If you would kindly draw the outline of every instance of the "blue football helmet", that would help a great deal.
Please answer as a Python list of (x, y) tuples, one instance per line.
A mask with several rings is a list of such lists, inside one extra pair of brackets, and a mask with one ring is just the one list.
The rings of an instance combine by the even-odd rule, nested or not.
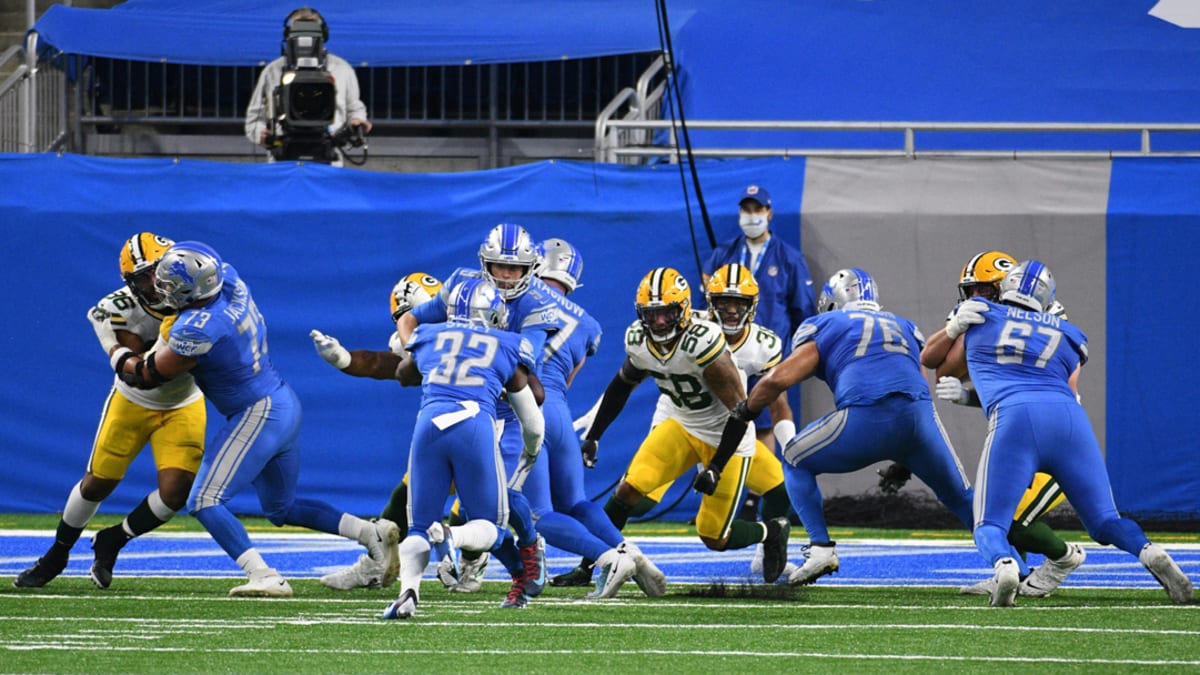
[(573, 245), (563, 239), (551, 238), (538, 244), (538, 253), (541, 261), (537, 274), (541, 278), (555, 280), (564, 285), (568, 294), (582, 285), (579, 280), (582, 273), (583, 264), (581, 254)]
[(155, 270), (155, 288), (161, 295), (165, 304), (174, 309), (179, 310), (194, 302), (210, 298), (220, 292), (224, 279), (223, 264), (219, 255), (208, 245), (194, 241), (183, 241), (172, 245), (162, 256)]
[(825, 284), (818, 300), (818, 312), (825, 312), (842, 309), (863, 309), (876, 311), (880, 309), (875, 281), (866, 271), (856, 268), (846, 268), (834, 273)]
[(1018, 305), (1037, 312), (1046, 311), (1054, 304), (1056, 292), (1056, 283), (1048, 267), (1039, 260), (1026, 260), (1007, 273), (1000, 285), (1000, 302)]
[[(528, 232), (518, 224), (503, 223), (496, 226), (490, 231), (479, 249), (482, 275), (497, 288), (505, 300), (512, 300), (520, 296), (527, 290), (536, 270), (539, 260), (536, 248)], [(505, 279), (496, 277), (489, 268), (493, 264), (507, 264), (526, 268), (518, 279)]]
[(508, 307), (504, 301), (499, 290), (489, 281), (478, 278), (471, 278), (455, 286), (450, 293), (450, 321), (469, 323), (490, 328), (507, 329), (508, 319)]

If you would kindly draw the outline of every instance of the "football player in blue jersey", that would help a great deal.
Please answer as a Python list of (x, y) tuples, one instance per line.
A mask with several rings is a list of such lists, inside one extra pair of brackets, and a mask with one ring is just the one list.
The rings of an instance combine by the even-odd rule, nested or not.
[(613, 598), (622, 584), (632, 576), (647, 596), (658, 597), (666, 593), (666, 578), (633, 542), (627, 541), (600, 506), (589, 500), (584, 492), (583, 465), (579, 439), (573, 428), (573, 418), (567, 404), (567, 389), (586, 359), (597, 351), (601, 335), (600, 324), (581, 307), (565, 296), (579, 286), (583, 264), (581, 255), (574, 246), (562, 239), (548, 239), (538, 246), (541, 262), (535, 274), (554, 290), (550, 296), (555, 302), (562, 328), (550, 335), (541, 366), (540, 379), (546, 393), (543, 409), (546, 422), (545, 460), (536, 465), (520, 489), (530, 500), (539, 530), (552, 545), (595, 561), (601, 572), (594, 596), (600, 598)]
[[(1053, 593), (1069, 574), (1084, 562), (1087, 554), (1080, 545), (1063, 541), (1040, 517), (1066, 500), (1058, 482), (1048, 474), (1038, 472), (1024, 494), (1016, 510), (1007, 539), (1023, 557), (1025, 551), (1045, 555), (1044, 563), (1024, 576), (1018, 591), (1021, 596), (1045, 597)], [(1000, 283), (1008, 271), (1016, 267), (1017, 261), (1007, 253), (993, 250), (981, 252), (972, 257), (963, 268), (958, 283), (958, 303), (978, 297), (998, 301)], [(937, 397), (960, 405), (982, 407), (970, 379), (944, 375), (938, 378), (935, 390)], [(940, 367), (953, 343), (943, 327), (931, 335), (921, 354), (922, 366), (935, 370)], [(991, 595), (995, 580), (994, 576), (971, 585), (960, 587), (960, 593), (972, 595)], [(1065, 309), (1056, 300), (1049, 312), (1066, 319)]]
[[(133, 388), (116, 377), (105, 405), (84, 476), (70, 491), (51, 546), (33, 566), (20, 573), (12, 584), (17, 587), (41, 587), (56, 577), (67, 565), (69, 552), (102, 503), (120, 483), (134, 459), (148, 443), (152, 447), (158, 484), (121, 523), (98, 531), (93, 540), (95, 559), (89, 575), (97, 588), (108, 589), (118, 553), (129, 540), (163, 525), (184, 505), (203, 454), (206, 416), (203, 397), (190, 376), (184, 375), (167, 386), (148, 391)], [(154, 270), (173, 241), (147, 231), (127, 239), (119, 253), (119, 266), (125, 285), (102, 298), (87, 314), (110, 365), (126, 353), (143, 352), (155, 343), (164, 317), (171, 312), (154, 289)]]
[(844, 269), (835, 273), (825, 284), (818, 302), (819, 315), (806, 319), (793, 335), (793, 353), (754, 386), (747, 399), (738, 404), (729, 417), (723, 439), (736, 435), (786, 389), (813, 375), (827, 382), (834, 395), (836, 410), (809, 424), (785, 445), (783, 462), (787, 491), (811, 540), (805, 548), (806, 562), (790, 574), (788, 583), (803, 586), (839, 569), (840, 562), (826, 525), (816, 475), (827, 473), (847, 473), (887, 459), (903, 463), (932, 488), (937, 498), (969, 528), (972, 523), (970, 484), (937, 416), (918, 358), (925, 339), (914, 322), (881, 309), (875, 281), (862, 269)]
[(267, 518), (275, 525), (296, 525), (353, 539), (366, 546), (379, 574), (397, 559), (398, 526), (389, 521), (369, 522), (343, 512), (322, 501), (296, 496), (300, 460), (298, 440), (302, 408), (294, 392), (274, 368), (267, 347), (266, 324), (242, 278), (212, 248), (200, 242), (188, 241), (173, 244), (162, 257), (155, 271), (155, 286), (166, 304), (178, 312), (163, 322), (160, 344), (144, 357), (128, 352), (113, 360), (116, 372), (125, 382), (139, 388), (156, 388), (188, 372), (226, 421), (208, 446), (188, 502), (190, 512), (248, 575), (249, 582), (229, 590), (231, 596), (292, 596), (290, 584), (274, 569), (267, 565), (226, 503), (242, 490), (253, 484)]
[[(495, 554), (511, 574), (514, 582), (501, 607), (522, 608), (527, 604), (528, 552), (518, 552), (512, 534), (503, 526), (508, 520), (507, 487), (495, 437), (494, 419), (497, 400), (503, 391), (520, 422), (523, 469), (534, 466), (544, 435), (543, 417), (527, 380), (536, 360), (530, 344), (521, 335), (507, 331), (508, 309), (495, 285), (476, 276), (457, 283), (447, 297), (449, 316), (445, 323), (418, 325), (407, 344), (409, 356), (402, 359), (392, 352), (345, 351), (335, 339), (313, 331), (314, 343), (322, 357), (349, 374), (380, 379), (397, 378), (403, 385), (422, 385), (423, 393), (409, 456), (409, 530), (401, 547), (400, 596), (382, 613), (385, 619), (412, 618), (420, 601), (419, 586), (433, 544), (444, 544), (451, 535), (456, 546), (466, 551), (488, 551)], [(458, 527), (445, 528), (442, 524), (444, 502), (452, 484), (470, 521)]]
[[(534, 275), (539, 261), (534, 241), (522, 226), (511, 223), (502, 223), (492, 228), (481, 243), (478, 253), (480, 264), (478, 269), (458, 268), (444, 284), (442, 292), (429, 301), (404, 314), (396, 323), (400, 344), (406, 346), (413, 332), (419, 325), (445, 322), (448, 318), (448, 292), (464, 280), (482, 277), (492, 282), (498, 289), (508, 308), (507, 330), (519, 333), (529, 341), (535, 354), (544, 354), (549, 335), (562, 328), (550, 288)], [(510, 519), (524, 560), (535, 560), (536, 571), (526, 585), (526, 593), (532, 597), (540, 594), (545, 584), (544, 541), (536, 532), (529, 502), (518, 490), (509, 490)], [(497, 406), (498, 435), (506, 472), (511, 476), (517, 467), (522, 451), (521, 434), (514, 411), (502, 400)], [(487, 554), (477, 557), (465, 551), (454, 590), (462, 592), (477, 592), (487, 564)], [(536, 371), (531, 373), (530, 384), (540, 403), (543, 393)]]
[(999, 302), (976, 298), (960, 304), (947, 324), (947, 337), (956, 340), (938, 373), (960, 377), (969, 374), (990, 422), (978, 471), (974, 537), (982, 556), (993, 565), (995, 584), (989, 599), (992, 606), (1014, 606), (1020, 580), (1017, 563), (1010, 553), (1007, 537), (1013, 514), (1027, 486), (1039, 470), (1056, 477), (1092, 539), (1104, 545), (1114, 545), (1137, 557), (1165, 589), (1173, 603), (1190, 603), (1194, 585), (1164, 549), (1150, 542), (1136, 522), (1118, 515), (1102, 454), (1086, 412), (1076, 397), (1080, 369), (1088, 357), (1086, 334), (1063, 318), (1046, 312), (1055, 300), (1056, 286), (1050, 270), (1041, 261), (1029, 260), (1018, 264), (1000, 283)]

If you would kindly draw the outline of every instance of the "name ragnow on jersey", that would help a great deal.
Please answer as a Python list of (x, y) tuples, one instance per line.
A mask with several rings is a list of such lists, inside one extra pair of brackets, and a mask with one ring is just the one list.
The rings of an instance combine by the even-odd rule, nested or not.
[[(625, 352), (631, 363), (637, 368), (650, 373), (663, 396), (659, 400), (654, 419), (655, 424), (668, 417), (676, 419), (688, 432), (714, 447), (718, 446), (730, 410), (710, 391), (702, 372), (729, 347), (718, 324), (704, 319), (694, 318), (667, 355), (661, 357), (649, 346), (642, 323), (635, 320), (627, 329), (625, 335)], [(749, 457), (755, 454), (754, 427), (750, 426), (738, 447), (735, 455)], [(738, 364), (743, 387), (748, 377)]]
[[(142, 340), (146, 350), (151, 350), (159, 336), (164, 316), (146, 308), (136, 300), (127, 287), (123, 286), (98, 301), (90, 311), (94, 320), (106, 320), (114, 331), (126, 331), (137, 336)], [(190, 404), (202, 396), (191, 374), (186, 373), (152, 389), (138, 389), (127, 384), (114, 375), (114, 386), (130, 401), (151, 410), (171, 410)]]

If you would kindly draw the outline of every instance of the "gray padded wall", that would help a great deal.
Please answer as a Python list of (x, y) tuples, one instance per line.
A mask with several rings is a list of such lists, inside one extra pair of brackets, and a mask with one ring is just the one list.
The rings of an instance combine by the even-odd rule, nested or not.
[[(927, 335), (940, 328), (956, 300), (955, 286), (963, 264), (981, 250), (1001, 249), (1021, 259), (1038, 258), (1049, 265), (1071, 320), (1089, 336), (1091, 358), (1080, 377), (1080, 390), (1102, 448), (1105, 440), (1106, 207), (1111, 163), (1105, 160), (898, 159), (892, 160), (811, 159), (807, 162), (801, 214), (803, 248), (818, 289), (835, 270), (851, 266), (864, 268), (876, 278), (884, 308), (915, 321)], [(981, 410), (938, 401), (936, 407), (973, 484), (986, 426)], [(876, 465), (855, 473), (818, 479), (825, 497), (869, 492), (877, 486)], [(823, 382), (814, 379), (804, 383), (801, 420), (806, 423), (832, 410), (832, 398)], [(913, 480), (908, 489), (929, 490)]]

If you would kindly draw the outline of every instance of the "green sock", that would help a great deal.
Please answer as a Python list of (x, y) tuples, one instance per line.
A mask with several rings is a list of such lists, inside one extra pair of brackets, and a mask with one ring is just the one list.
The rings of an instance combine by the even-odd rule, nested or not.
[(724, 550), (733, 550), (748, 547), (763, 541), (765, 537), (765, 524), (756, 521), (734, 520), (731, 526), (728, 540)]
[(125, 520), (134, 536), (138, 536), (154, 529), (162, 525), (166, 522), (155, 515), (149, 504), (149, 497), (145, 497), (138, 505), (135, 509), (128, 514)]
[(1046, 523), (1036, 519), (1031, 525), (1025, 526), (1013, 523), (1008, 535), (1008, 542), (1021, 551), (1027, 551), (1041, 554), (1052, 560), (1060, 559), (1066, 554), (1068, 549), (1066, 543)]
[(404, 535), (405, 526), (407, 522), (407, 486), (402, 480), (393, 490), (386, 505), (380, 514), (380, 517), (391, 521), (401, 525), (402, 535)]
[(614, 496), (609, 499), (604, 508), (604, 510), (614, 525), (618, 530), (622, 531), (633, 511), (637, 506), (630, 506), (619, 500)]
[(628, 518), (634, 518), (641, 517), (657, 506), (659, 502), (643, 496), (640, 501), (634, 506), (629, 509)]
[(762, 495), (760, 503), (762, 518), (764, 521), (774, 519), (780, 517), (787, 517), (791, 508), (791, 504), (784, 484), (781, 484)]

